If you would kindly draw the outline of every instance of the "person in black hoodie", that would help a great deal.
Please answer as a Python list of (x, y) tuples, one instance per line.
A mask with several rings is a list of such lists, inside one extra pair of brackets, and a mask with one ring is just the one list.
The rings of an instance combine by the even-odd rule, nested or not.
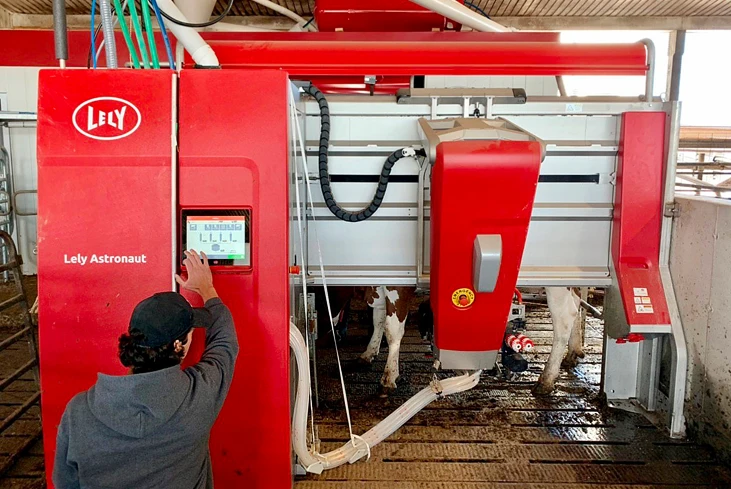
[[(138, 304), (133, 311), (128, 332), (119, 338), (119, 357), (131, 375), (115, 376), (99, 374), (96, 385), (74, 397), (67, 406), (59, 426), (53, 476), (55, 489), (105, 488), (136, 489), (152, 488), (201, 489), (214, 487), (208, 445), (211, 428), (222, 406), (231, 384), (238, 351), (238, 344), (231, 313), (217, 296), (206, 255), (186, 250), (187, 281), (175, 276), (181, 287), (200, 293), (206, 307), (195, 309), (177, 292), (158, 293)], [(199, 363), (182, 370), (180, 365), (190, 346), (193, 327), (207, 327), (205, 350)]]

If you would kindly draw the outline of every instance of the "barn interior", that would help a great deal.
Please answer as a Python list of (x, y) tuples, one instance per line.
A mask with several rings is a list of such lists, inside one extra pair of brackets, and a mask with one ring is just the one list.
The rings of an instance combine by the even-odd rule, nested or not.
[[(731, 366), (727, 357), (730, 271), (731, 99), (722, 93), (731, 65), (719, 52), (731, 43), (731, 4), (722, 0), (623, 1), (593, 0), (401, 0), (357, 2), (350, 0), (0, 0), (0, 488), (51, 488), (58, 426), (69, 399), (95, 384), (97, 373), (125, 376), (116, 347), (135, 304), (157, 291), (178, 290), (195, 307), (201, 299), (174, 283), (186, 248), (207, 250), (219, 295), (232, 312), (241, 348), (230, 393), (211, 433), (210, 449), (215, 487), (304, 488), (720, 488), (731, 487)], [(206, 336), (196, 333), (185, 368), (200, 358)]]

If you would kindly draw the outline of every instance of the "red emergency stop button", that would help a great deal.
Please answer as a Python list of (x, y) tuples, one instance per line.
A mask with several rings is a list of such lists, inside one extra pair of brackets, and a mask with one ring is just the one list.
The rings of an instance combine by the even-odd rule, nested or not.
[(475, 296), (474, 292), (468, 288), (462, 288), (454, 291), (452, 295), (452, 301), (455, 306), (459, 308), (465, 308), (470, 306), (474, 302)]
[(289, 273), (292, 275), (298, 275), (301, 273), (301, 269), (300, 266), (296, 266), (290, 266), (289, 269)]

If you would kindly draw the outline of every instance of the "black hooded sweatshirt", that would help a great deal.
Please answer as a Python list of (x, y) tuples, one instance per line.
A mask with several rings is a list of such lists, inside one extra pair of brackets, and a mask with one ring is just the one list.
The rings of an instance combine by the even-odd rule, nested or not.
[(238, 345), (232, 317), (229, 310), (217, 297), (204, 304), (213, 316), (213, 322), (206, 332), (206, 347), (200, 362), (184, 370), (177, 366), (153, 372), (122, 376), (98, 375), (97, 383), (87, 391), (77, 395), (68, 403), (59, 426), (53, 476), (55, 489), (139, 489), (150, 488), (205, 489), (213, 487), (210, 456), (208, 446), (210, 431), (231, 385)]

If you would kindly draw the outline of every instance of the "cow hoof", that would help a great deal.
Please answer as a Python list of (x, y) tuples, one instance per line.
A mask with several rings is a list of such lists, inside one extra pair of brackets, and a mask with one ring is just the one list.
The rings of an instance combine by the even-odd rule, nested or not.
[(372, 363), (372, 359), (368, 359), (367, 357), (359, 356), (357, 361), (358, 363), (359, 364), (365, 366), (370, 366)]
[(539, 382), (532, 388), (532, 392), (534, 396), (548, 396), (552, 393), (554, 389), (554, 385), (547, 385), (543, 383)]
[(585, 354), (581, 351), (579, 352), (569, 352), (563, 360), (561, 366), (565, 369), (572, 369), (576, 367), (579, 363), (579, 358), (584, 358)]

